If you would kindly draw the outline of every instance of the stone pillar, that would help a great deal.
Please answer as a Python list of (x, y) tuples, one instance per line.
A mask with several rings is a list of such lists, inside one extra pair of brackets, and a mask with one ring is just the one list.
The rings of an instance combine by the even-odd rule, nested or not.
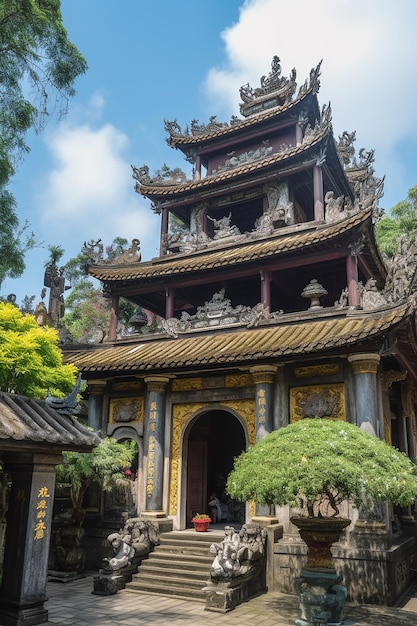
[(275, 378), (278, 368), (274, 366), (261, 365), (250, 368), (250, 372), (254, 380), (255, 384), (256, 418), (256, 441), (262, 439), (273, 430), (273, 408), (274, 386)]
[(323, 183), (323, 179), (322, 168), (317, 165), (313, 165), (313, 183), (314, 205), (314, 221), (324, 221), (324, 200)]
[(271, 306), (270, 287), (270, 274), (269, 270), (260, 270), (261, 284), (261, 300), (262, 304), (270, 310)]
[[(256, 441), (261, 440), (273, 430), (273, 411), (274, 383), (278, 367), (263, 365), (250, 368), (250, 372), (255, 382), (256, 422)], [(263, 518), (270, 518), (272, 509), (268, 506), (257, 504), (256, 505), (256, 515), (255, 519), (258, 521)], [(274, 522), (279, 521), (274, 519)]]
[(162, 512), (163, 484), (164, 449), (165, 427), (165, 398), (166, 386), (170, 378), (159, 376), (145, 377), (145, 382), (147, 385), (147, 397), (145, 413), (145, 455), (147, 459), (147, 464), (145, 473), (146, 481), (146, 510), (144, 513), (157, 511)]
[(117, 328), (119, 309), (119, 296), (113, 294), (112, 298), (111, 309), (111, 316), (109, 333), (109, 337), (110, 341), (116, 340), (117, 336)]
[(48, 612), (43, 606), (46, 599), (46, 587), (49, 549), (55, 485), (55, 466), (63, 461), (60, 453), (52, 454), (9, 453), (1, 453), (5, 469), (11, 476), (11, 488), (9, 503), (2, 582), (0, 593), (0, 621), (3, 626), (30, 626), (48, 621)]
[(88, 385), (89, 400), (88, 407), (88, 426), (98, 433), (102, 434), (103, 424), (103, 405), (106, 382), (105, 380), (89, 380)]
[(378, 398), (377, 375), (380, 357), (377, 353), (363, 353), (348, 356), (348, 360), (351, 364), (355, 380), (355, 392), (356, 422), (359, 427), (370, 434), (379, 437), (380, 433), (378, 414)]

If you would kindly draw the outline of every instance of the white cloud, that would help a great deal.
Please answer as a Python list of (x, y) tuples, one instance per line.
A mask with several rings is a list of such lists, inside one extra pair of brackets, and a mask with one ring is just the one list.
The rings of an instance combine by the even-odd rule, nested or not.
[(222, 68), (212, 68), (208, 74), (205, 85), (211, 109), (221, 107), (228, 113), (237, 112), (240, 86), (248, 82), (255, 87), (259, 85), (260, 76), (268, 73), (273, 55), (279, 55), (284, 75), (288, 76), (294, 66), (297, 71), (297, 81), (300, 86), (308, 76), (310, 69), (323, 59), (319, 97), (321, 105), (331, 101), (335, 134), (345, 131), (357, 130), (356, 147), (376, 148), (377, 175), (387, 174), (387, 182), (392, 181), (393, 186), (403, 178), (406, 167), (399, 152), (399, 143), (411, 139), (417, 142), (417, 130), (414, 111), (417, 94), (416, 68), (417, 46), (415, 27), (417, 20), (417, 5), (414, 0), (399, 0), (394, 3), (390, 0), (296, 0), (289, 2), (273, 0), (247, 0), (241, 9), (239, 21), (222, 33), (226, 51), (226, 59)]
[(97, 130), (87, 125), (74, 126), (62, 123), (54, 133), (46, 136), (46, 143), (53, 160), (53, 165), (44, 182), (42, 192), (37, 200), (45, 236), (53, 243), (59, 243), (71, 257), (78, 253), (84, 240), (101, 238), (107, 245), (117, 236), (126, 238), (129, 242), (135, 237), (140, 238), (143, 259), (156, 254), (155, 244), (149, 247), (148, 241), (157, 242), (157, 219), (149, 209), (149, 204), (134, 192), (134, 182), (128, 157), (129, 141), (127, 136), (110, 124), (101, 125)]

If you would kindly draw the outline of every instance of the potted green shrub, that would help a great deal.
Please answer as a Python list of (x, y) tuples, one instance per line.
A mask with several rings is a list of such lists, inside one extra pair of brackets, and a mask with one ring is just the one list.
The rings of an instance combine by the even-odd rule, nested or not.
[[(334, 594), (344, 595), (337, 584), (338, 576), (333, 568), (330, 547), (350, 521), (339, 517), (341, 502), (349, 501), (362, 510), (370, 510), (379, 502), (388, 501), (401, 506), (407, 506), (417, 500), (417, 478), (416, 465), (406, 456), (386, 443), (366, 433), (357, 426), (345, 422), (316, 418), (306, 418), (272, 432), (238, 457), (227, 481), (227, 490), (231, 497), (243, 501), (252, 500), (265, 505), (286, 505), (303, 508), (304, 516), (290, 518), (300, 530), (300, 534), (307, 544), (313, 539), (306, 566), (302, 570), (303, 589), (309, 588), (308, 594), (301, 592), (301, 583), (296, 583), (296, 589), (314, 603), (313, 598), (328, 592), (333, 594), (331, 602), (338, 605), (337, 612), (315, 607), (316, 613), (312, 616), (309, 609), (304, 611), (304, 619), (322, 619), (322, 623), (339, 623), (341, 614), (338, 597), (337, 603)], [(309, 572), (313, 572), (313, 582), (307, 581)], [(325, 531), (320, 539), (320, 530), (323, 526)], [(301, 620), (300, 624), (309, 623)]]
[(98, 484), (103, 491), (109, 491), (121, 480), (129, 480), (125, 471), (130, 467), (136, 451), (136, 445), (134, 441), (124, 442), (118, 442), (108, 436), (102, 440), (98, 446), (89, 453), (63, 452), (63, 463), (56, 468), (57, 478), (57, 483), (69, 486), (69, 490), (72, 506), (71, 519), (57, 530), (55, 544), (51, 547), (54, 551), (54, 561), (59, 571), (83, 571), (85, 555), (81, 540), (84, 534), (83, 524), (85, 516), (84, 501), (88, 488), (94, 484)]

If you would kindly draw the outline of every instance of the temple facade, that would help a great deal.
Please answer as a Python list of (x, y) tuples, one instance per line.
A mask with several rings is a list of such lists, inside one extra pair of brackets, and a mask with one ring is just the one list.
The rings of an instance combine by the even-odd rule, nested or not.
[[(211, 117), (206, 125), (195, 120), (183, 130), (176, 120), (165, 124), (170, 147), (181, 151), (193, 175), (166, 168), (153, 177), (146, 165), (132, 168), (137, 190), (161, 217), (160, 254), (150, 261), (141, 261), (138, 238), (116, 261), (106, 261), (100, 241), (85, 244), (90, 259), (89, 274), (102, 282), (104, 291), (113, 301), (110, 336), (101, 344), (65, 346), (66, 359), (77, 366), (88, 385), (89, 423), (96, 431), (121, 439), (134, 439), (138, 442), (137, 512), (173, 529), (186, 529), (195, 513), (206, 512), (210, 494), (215, 491), (222, 505), (221, 520), (239, 524), (257, 517), (280, 529), (273, 537), (269, 557), (275, 563), (269, 582), (275, 589), (291, 589), (297, 530), (290, 524), (290, 511), (230, 501), (225, 492), (225, 481), (237, 455), (268, 433), (307, 416), (352, 422), (414, 457), (416, 444), (417, 354), (413, 265), (409, 249), (399, 249), (397, 258), (389, 262), (380, 256), (373, 227), (382, 214), (378, 204), (383, 192), (383, 180), (375, 177), (373, 151), (355, 150), (355, 132), (334, 136), (330, 105), (318, 106), (320, 64), (312, 69), (306, 81), (298, 88), (295, 70), (283, 77), (279, 58), (275, 56), (269, 74), (261, 78), (259, 87), (243, 86), (240, 90), (240, 116), (233, 116), (228, 124)], [(349, 508), (352, 524), (338, 552), (338, 568), (352, 579), (352, 566), (358, 569), (355, 600), (392, 603), (409, 582), (415, 543), (415, 508), (395, 510), (387, 505), (370, 519)], [(129, 335), (120, 336), (118, 329), (119, 298), (125, 298), (139, 306)], [(368, 563), (380, 568), (378, 584), (370, 584)], [(144, 309), (156, 316), (152, 329), (140, 313)]]

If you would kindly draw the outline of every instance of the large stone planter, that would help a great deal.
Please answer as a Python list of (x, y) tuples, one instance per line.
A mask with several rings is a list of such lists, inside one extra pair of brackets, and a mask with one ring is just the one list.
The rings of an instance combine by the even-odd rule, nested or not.
[(331, 548), (334, 543), (338, 542), (345, 528), (350, 525), (351, 520), (342, 518), (328, 518), (324, 517), (320, 518), (296, 517), (292, 517), (291, 521), (299, 530), (300, 537), (304, 540), (308, 547), (307, 562), (303, 569), (319, 568), (324, 569), (334, 569)]
[(300, 577), (295, 579), (294, 584), (296, 592), (300, 599), (301, 619), (296, 619), (295, 626), (313, 626), (319, 624), (330, 624), (334, 626), (342, 623), (343, 612), (348, 590), (341, 585), (339, 576), (334, 567), (331, 550), (332, 545), (338, 541), (345, 528), (350, 525), (350, 520), (341, 518), (298, 518), (294, 517), (290, 520), (299, 530), (300, 536), (308, 546), (307, 561), (300, 573)]

